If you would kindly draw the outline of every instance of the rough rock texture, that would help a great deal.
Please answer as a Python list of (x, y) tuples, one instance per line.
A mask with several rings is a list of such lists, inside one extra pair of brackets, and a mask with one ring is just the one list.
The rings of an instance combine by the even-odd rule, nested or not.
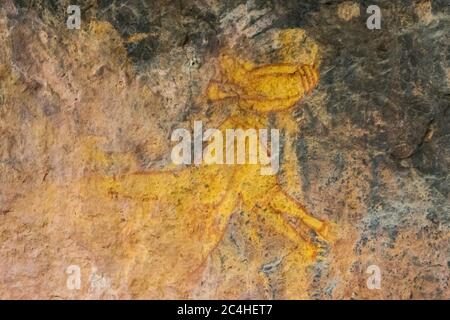
[[(81, 30), (66, 29), (67, 7), (71, 1), (0, 1), (0, 245), (0, 298), (40, 298), (63, 299), (86, 298), (126, 298), (393, 299), (449, 299), (450, 232), (450, 10), (447, 1), (194, 1), (81, 1), (82, 21)], [(270, 126), (282, 129), (282, 168), (276, 184), (304, 207), (309, 216), (333, 226), (332, 236), (321, 237), (319, 228), (307, 227), (294, 217), (282, 225), (280, 215), (271, 215), (260, 193), (226, 207), (215, 206), (216, 199), (241, 191), (226, 183), (228, 172), (197, 168), (172, 176), (164, 173), (170, 165), (171, 133), (176, 128), (190, 128), (193, 120), (202, 120), (207, 127), (218, 127), (240, 103), (235, 101), (215, 103), (206, 94), (210, 81), (221, 77), (224, 53), (253, 67), (281, 64), (317, 64), (321, 78), (312, 93), (283, 113), (271, 112), (266, 117)], [(369, 4), (378, 4), (382, 11), (381, 30), (366, 29), (366, 9)], [(381, 271), (381, 289), (369, 290), (366, 269), (375, 264)], [(79, 289), (70, 287), (68, 268), (78, 266), (82, 276)], [(292, 230), (304, 234), (305, 243), (293, 241)], [(238, 118), (255, 120), (251, 114), (239, 113)], [(263, 184), (255, 177), (255, 189)]]

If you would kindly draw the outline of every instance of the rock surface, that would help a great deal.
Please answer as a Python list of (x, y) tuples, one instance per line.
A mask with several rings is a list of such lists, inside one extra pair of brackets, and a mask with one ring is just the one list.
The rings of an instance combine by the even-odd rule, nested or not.
[[(0, 299), (161, 298), (248, 299), (450, 299), (450, 64), (450, 10), (446, 1), (375, 1), (382, 11), (381, 30), (367, 30), (367, 1), (186, 1), (83, 1), (81, 29), (66, 29), (68, 1), (37, 1), (5, 0), (0, 4), (0, 252)], [(304, 207), (310, 216), (333, 225), (335, 236), (324, 240), (313, 229), (305, 231), (314, 247), (321, 248), (316, 256), (307, 259), (304, 247), (270, 226), (268, 214), (255, 215), (242, 201), (229, 209), (227, 219), (207, 201), (228, 191), (223, 172), (154, 177), (134, 173), (163, 172), (170, 166), (171, 134), (175, 128), (189, 128), (196, 118), (209, 127), (217, 127), (234, 109), (233, 103), (213, 103), (204, 97), (209, 83), (220, 75), (220, 58), (226, 53), (256, 66), (281, 64), (318, 64), (320, 79), (315, 90), (284, 113), (267, 115), (271, 126), (282, 129), (282, 166), (278, 184)], [(373, 264), (381, 270), (381, 289), (368, 289), (366, 269)], [(81, 282), (78, 289), (70, 286), (79, 269)], [(301, 220), (288, 219), (291, 228), (301, 230)]]

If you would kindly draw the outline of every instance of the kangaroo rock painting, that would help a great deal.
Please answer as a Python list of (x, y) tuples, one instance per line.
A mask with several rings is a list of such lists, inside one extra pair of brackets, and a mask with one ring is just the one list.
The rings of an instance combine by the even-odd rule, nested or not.
[[(135, 268), (145, 268), (151, 271), (139, 280), (139, 289), (154, 293), (154, 297), (164, 296), (168, 288), (181, 297), (188, 297), (184, 291), (201, 274), (212, 251), (220, 244), (231, 216), (238, 207), (252, 215), (262, 215), (269, 226), (292, 243), (305, 262), (313, 262), (321, 251), (320, 244), (314, 243), (313, 238), (318, 237), (325, 241), (330, 240), (330, 224), (309, 214), (299, 201), (285, 191), (280, 184), (276, 172), (269, 175), (262, 175), (258, 164), (231, 165), (208, 165), (201, 164), (179, 169), (172, 165), (158, 170), (140, 171), (109, 177), (92, 173), (67, 185), (45, 183), (29, 196), (17, 202), (12, 209), (16, 212), (30, 209), (47, 214), (50, 220), (58, 215), (52, 208), (57, 202), (75, 215), (90, 217), (100, 221), (110, 216), (123, 216), (119, 234), (111, 235), (111, 247), (122, 258), (133, 262), (125, 268), (126, 272), (134, 272)], [(315, 66), (284, 63), (255, 66), (228, 55), (220, 55), (218, 68), (221, 79), (212, 79), (205, 90), (204, 98), (211, 103), (221, 102), (231, 104), (235, 109), (219, 126), (220, 132), (232, 128), (257, 130), (268, 126), (268, 112), (277, 113), (287, 111), (313, 90), (319, 80), (318, 71)], [(83, 233), (85, 245), (93, 242), (97, 232), (89, 229), (103, 226), (100, 222), (87, 223), (72, 222), (77, 231)], [(72, 208), (64, 200), (79, 196), (79, 206)], [(247, 232), (253, 237), (252, 241), (258, 242), (257, 230), (251, 230), (255, 226), (249, 225)], [(101, 204), (105, 205), (105, 217), (98, 217), (95, 211)], [(297, 219), (301, 225), (296, 228), (288, 219)], [(44, 206), (38, 199), (46, 198)], [(182, 239), (181, 244), (171, 239)], [(141, 261), (138, 267), (135, 260)], [(172, 262), (170, 268), (165, 264)]]
[(443, 35), (448, 28), (448, 9), (442, 1), (416, 0), (407, 5), (378, 0), (379, 15), (367, 13), (367, 4), (356, 1), (168, 1), (87, 1), (69, 6), (67, 2), (5, 0), (0, 6), (0, 196), (0, 299), (443, 299), (448, 298), (449, 182), (448, 42)]

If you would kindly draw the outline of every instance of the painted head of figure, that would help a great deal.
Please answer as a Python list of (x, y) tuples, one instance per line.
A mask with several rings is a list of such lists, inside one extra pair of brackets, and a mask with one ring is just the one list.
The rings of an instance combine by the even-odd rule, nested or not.
[(318, 84), (319, 77), (316, 65), (302, 65), (290, 63), (266, 64), (267, 65), (256, 66), (249, 62), (242, 61), (229, 55), (222, 55), (220, 58), (220, 79), (211, 81), (207, 89), (207, 98), (211, 101), (217, 101), (227, 99), (236, 100), (240, 107), (260, 112), (270, 112), (284, 110), (292, 107), (307, 94)]

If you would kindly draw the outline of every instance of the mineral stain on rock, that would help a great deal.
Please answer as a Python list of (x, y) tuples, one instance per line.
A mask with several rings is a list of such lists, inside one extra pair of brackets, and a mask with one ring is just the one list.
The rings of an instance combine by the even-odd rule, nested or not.
[[(367, 30), (366, 1), (196, 1), (192, 2), (140, 1), (83, 1), (81, 30), (66, 29), (68, 1), (5, 1), (0, 6), (0, 111), (0, 298), (228, 298), (295, 299), (406, 298), (449, 299), (450, 148), (449, 9), (445, 1), (377, 2), (382, 11), (382, 29)], [(170, 134), (174, 128), (189, 127), (195, 119), (217, 128), (222, 124), (280, 128), (282, 137), (281, 171), (277, 176), (264, 178), (250, 168), (199, 167), (174, 171), (170, 169)], [(366, 268), (375, 264), (381, 269), (382, 281), (379, 291), (366, 288)], [(81, 289), (68, 288), (66, 269), (73, 264), (81, 268)], [(93, 268), (102, 275), (102, 286), (91, 282)], [(304, 88), (315, 87), (307, 96)]]

